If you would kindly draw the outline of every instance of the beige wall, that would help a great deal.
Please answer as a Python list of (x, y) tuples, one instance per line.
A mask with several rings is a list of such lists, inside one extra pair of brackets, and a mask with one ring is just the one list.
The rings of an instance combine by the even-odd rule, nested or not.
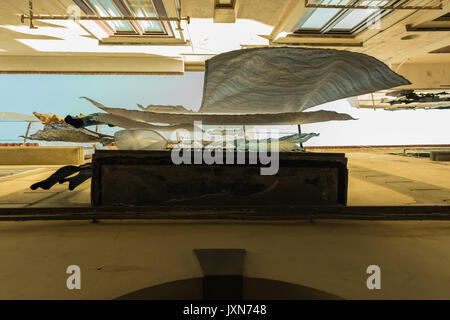
[[(395, 221), (391, 222), (319, 220), (313, 223), (302, 221), (274, 222), (154, 221), (101, 221), (98, 225), (87, 222), (0, 222), (0, 280), (0, 299), (37, 299), (111, 299), (150, 286), (176, 280), (202, 276), (200, 267), (192, 251), (195, 248), (243, 248), (248, 251), (243, 275), (285, 281), (321, 290), (349, 299), (450, 299), (450, 221)], [(82, 290), (71, 290), (66, 289), (66, 267), (74, 264), (81, 266)], [(381, 290), (368, 290), (366, 286), (366, 268), (373, 263), (381, 267)]]
[(413, 85), (399, 87), (399, 88), (412, 89), (439, 89), (450, 88), (450, 63), (406, 63), (404, 64), (396, 64), (392, 66), (392, 69), (408, 79)]
[(39, 73), (43, 72), (58, 73), (127, 73), (177, 73), (182, 74), (184, 71), (183, 60), (174, 58), (153, 56), (149, 55), (145, 57), (139, 56), (129, 57), (121, 57), (94, 55), (83, 56), (79, 55), (73, 55), (23, 56), (6, 56), (0, 56), (0, 73), (10, 73), (33, 72)]
[[(383, 61), (395, 70), (395, 65), (405, 64), (419, 59), (424, 63), (445, 64), (447, 70), (450, 63), (450, 54), (430, 54), (429, 52), (449, 45), (449, 31), (410, 31), (406, 26), (419, 27), (448, 12), (450, 7), (450, 0), (442, 0), (442, 10), (395, 10), (382, 19), (380, 24), (350, 37), (295, 36), (291, 33), (296, 23), (306, 10), (303, 1), (293, 0), (239, 0), (236, 23), (213, 23), (214, 12), (214, 0), (185, 0), (183, 4), (182, 17), (190, 16), (192, 22), (188, 25), (183, 24), (184, 33), (170, 40), (156, 37), (127, 37), (109, 36), (91, 21), (83, 21), (81, 26), (74, 24), (67, 25), (59, 21), (35, 21), (36, 29), (29, 29), (27, 25), (20, 22), (20, 14), (28, 14), (28, 1), (21, 1), (12, 6), (10, 1), (0, 1), (0, 72), (19, 73), (23, 72), (110, 73), (178, 73), (184, 71), (183, 60), (187, 62), (187, 71), (202, 70), (202, 61), (215, 54), (247, 47), (272, 45), (317, 46), (355, 51), (371, 55)], [(67, 9), (75, 3), (71, 0), (34, 0), (35, 13), (46, 14), (67, 14)], [(438, 88), (449, 84), (447, 79), (434, 72), (431, 85)], [(170, 0), (163, 0), (169, 16), (176, 16), (174, 2)], [(419, 80), (421, 84), (416, 84), (416, 79), (423, 77), (422, 72), (418, 78), (413, 75), (414, 86), (421, 87), (430, 83)], [(194, 65), (190, 60), (193, 56), (200, 59)]]
[(84, 163), (84, 148), (80, 146), (74, 147), (0, 147), (0, 165), (79, 165)]

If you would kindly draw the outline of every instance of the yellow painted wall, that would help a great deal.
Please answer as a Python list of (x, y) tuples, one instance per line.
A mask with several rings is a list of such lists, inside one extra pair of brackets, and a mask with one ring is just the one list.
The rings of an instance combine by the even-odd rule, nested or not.
[[(284, 281), (317, 289), (348, 299), (450, 299), (450, 221), (354, 221), (320, 220), (313, 223), (302, 221), (274, 222), (162, 221), (124, 221), (101, 221), (98, 225), (87, 221), (69, 222), (0, 222), (0, 299), (111, 299), (147, 287), (172, 281), (202, 276), (200, 265), (192, 251), (196, 248), (243, 248), (247, 250), (244, 272), (245, 277), (256, 277)], [(70, 265), (78, 265), (81, 269), (81, 290), (68, 290), (66, 286), (66, 268)], [(366, 288), (367, 267), (374, 264), (381, 268), (381, 290), (370, 290)]]
[(0, 165), (75, 165), (79, 165), (84, 163), (84, 148), (76, 146), (77, 147), (0, 147)]

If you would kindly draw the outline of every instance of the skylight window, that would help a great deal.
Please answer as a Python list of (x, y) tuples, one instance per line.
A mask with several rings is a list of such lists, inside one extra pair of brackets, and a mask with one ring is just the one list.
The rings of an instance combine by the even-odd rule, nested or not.
[[(122, 15), (120, 11), (112, 1), (113, 0), (90, 0), (91, 4), (100, 16), (105, 17), (119, 17)], [(109, 21), (108, 23), (118, 32), (134, 32), (134, 29), (130, 23), (131, 22), (125, 21)]]
[[(341, 8), (308, 8), (306, 12), (297, 23), (295, 29), (297, 33), (319, 33), (323, 34), (330, 33), (335, 33), (354, 34), (363, 30), (375, 20), (380, 18), (393, 10), (373, 8), (372, 7), (382, 6), (386, 5), (389, 1), (383, 0), (365, 0), (360, 3), (361, 6), (371, 6), (371, 8), (365, 9)], [(340, 6), (351, 5), (357, 2), (350, 0), (319, 0), (314, 3), (317, 4), (331, 6)]]
[(326, 23), (328, 21), (334, 17), (340, 10), (341, 9), (324, 9), (320, 8), (313, 11), (312, 11), (310, 16), (306, 21), (306, 22), (302, 24), (301, 28), (304, 29), (321, 29)]
[[(97, 15), (101, 17), (124, 17), (128, 16), (137, 17), (167, 17), (162, 0), (77, 0), (73, 0), (86, 14), (93, 15)], [(122, 20), (116, 20), (112, 21), (102, 21), (98, 23), (102, 26), (109, 26), (108, 28), (112, 29), (115, 34), (136, 35), (154, 34), (163, 35), (173, 35), (170, 25), (167, 21), (156, 21)]]
[(348, 14), (338, 23), (331, 29), (339, 29), (350, 30), (354, 28), (373, 14), (379, 10), (376, 9), (351, 9), (353, 10), (348, 10)]
[[(155, 9), (153, 4), (151, 0), (128, 0), (127, 2), (131, 10), (135, 16), (140, 17), (157, 17), (156, 9)], [(164, 32), (163, 27), (159, 21), (138, 21), (143, 28), (145, 32)]]

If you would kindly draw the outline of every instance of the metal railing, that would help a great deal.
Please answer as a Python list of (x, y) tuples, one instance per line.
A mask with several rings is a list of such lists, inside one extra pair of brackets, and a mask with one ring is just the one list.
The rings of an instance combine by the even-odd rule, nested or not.
[(170, 21), (177, 22), (177, 30), (182, 30), (181, 25), (181, 21), (186, 21), (189, 25), (190, 21), (190, 16), (182, 17), (181, 14), (181, 4), (180, 0), (175, 0), (176, 7), (177, 13), (177, 17), (148, 17), (126, 16), (120, 16), (116, 17), (108, 16), (108, 17), (89, 15), (81, 16), (77, 16), (75, 19), (73, 15), (50, 15), (34, 14), (33, 7), (33, 1), (29, 0), (29, 15), (23, 14), (21, 16), (21, 21), (23, 24), (27, 20), (29, 20), (29, 27), (32, 29), (36, 29), (33, 23), (34, 20), (75, 20), (73, 19), (84, 21), (121, 21), (125, 20), (134, 21)]
[[(442, 0), (434, 0), (428, 1), (426, 5), (412, 5), (410, 0), (396, 2), (395, 0), (383, 1), (377, 0), (357, 1), (341, 0), (335, 4), (329, 4), (333, 1), (321, 0), (305, 0), (305, 7), (310, 8), (329, 8), (352, 9), (373, 9), (410, 10), (438, 10), (443, 9)], [(381, 6), (380, 3), (385, 3)]]

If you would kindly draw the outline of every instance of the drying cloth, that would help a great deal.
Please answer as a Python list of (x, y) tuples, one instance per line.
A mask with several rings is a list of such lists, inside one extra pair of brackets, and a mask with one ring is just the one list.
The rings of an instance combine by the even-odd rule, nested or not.
[(303, 111), (311, 107), (348, 97), (360, 95), (376, 91), (411, 84), (408, 80), (392, 71), (388, 66), (375, 58), (364, 54), (342, 50), (310, 48), (278, 47), (265, 47), (232, 51), (218, 55), (206, 61), (203, 98), (200, 112), (215, 113), (274, 113)]
[(61, 184), (67, 182), (69, 182), (69, 190), (73, 190), (78, 186), (84, 182), (92, 177), (92, 173), (93, 173), (92, 167), (86, 167), (84, 168), (80, 168), (79, 172), (76, 176), (59, 180), (60, 185)]
[(89, 98), (83, 97), (99, 108), (113, 115), (130, 119), (136, 121), (177, 124), (188, 124), (192, 125), (196, 121), (201, 121), (202, 125), (284, 125), (303, 124), (328, 121), (337, 120), (354, 120), (350, 115), (331, 111), (298, 112), (257, 114), (217, 114), (195, 113), (165, 113), (133, 110), (129, 110), (121, 108), (109, 108)]
[(69, 142), (77, 142), (82, 143), (99, 142), (105, 144), (113, 142), (113, 137), (94, 132), (87, 129), (82, 128), (78, 129), (68, 124), (64, 123), (54, 123), (49, 125), (45, 125), (44, 129), (40, 130), (26, 138), (30, 140), (56, 141)]
[(54, 173), (46, 179), (37, 183), (33, 184), (30, 188), (35, 191), (37, 188), (41, 188), (45, 190), (48, 190), (54, 185), (61, 180), (75, 173), (80, 171), (80, 168), (78, 166), (74, 166), (68, 165), (70, 166), (65, 166), (59, 169)]

